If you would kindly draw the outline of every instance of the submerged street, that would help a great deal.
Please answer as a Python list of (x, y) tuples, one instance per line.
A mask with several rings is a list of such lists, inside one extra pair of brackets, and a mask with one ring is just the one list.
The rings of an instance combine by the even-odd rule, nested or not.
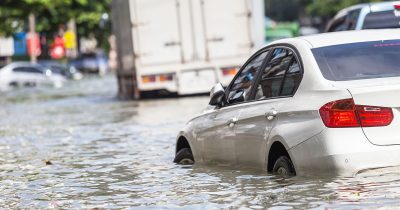
[(68, 83), (60, 89), (46, 87), (23, 89), (0, 93), (0, 206), (4, 208), (86, 208), (117, 208), (136, 207), (150, 209), (173, 209), (180, 207), (191, 209), (249, 209), (262, 209), (272, 207), (278, 209), (305, 209), (309, 208), (326, 209), (396, 207), (400, 205), (400, 173), (388, 173), (384, 172), (351, 178), (296, 177), (288, 179), (277, 178), (263, 171), (212, 166), (180, 166), (172, 163), (175, 149), (175, 138), (179, 129), (192, 117), (208, 104), (207, 96), (137, 101), (121, 101), (116, 98), (117, 89), (115, 77), (110, 75), (103, 78), (94, 77)]

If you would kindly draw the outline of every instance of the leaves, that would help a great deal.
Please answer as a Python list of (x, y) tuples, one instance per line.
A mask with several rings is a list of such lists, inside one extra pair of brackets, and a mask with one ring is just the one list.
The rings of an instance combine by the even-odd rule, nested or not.
[(27, 20), (28, 16), (32, 11), (36, 16), (36, 31), (41, 32), (47, 32), (48, 34), (52, 34), (58, 31), (60, 25), (65, 25), (72, 17), (77, 21), (78, 35), (83, 36), (87, 36), (90, 34), (99, 35), (101, 40), (106, 35), (110, 33), (111, 27), (109, 23), (105, 28), (100, 28), (99, 26), (103, 12), (110, 14), (111, 0), (16, 0), (1, 0), (0, 9), (0, 36), (8, 35), (27, 29)]

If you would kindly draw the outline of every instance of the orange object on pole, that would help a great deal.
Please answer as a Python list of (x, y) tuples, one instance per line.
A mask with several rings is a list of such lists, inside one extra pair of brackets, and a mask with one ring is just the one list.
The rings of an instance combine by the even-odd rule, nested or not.
[(39, 56), (41, 53), (40, 42), (38, 34), (34, 33), (29, 33), (27, 37), (27, 42), (28, 54), (32, 56)]
[(60, 59), (64, 57), (66, 53), (65, 45), (65, 41), (64, 41), (63, 37), (57, 36), (54, 39), (54, 43), (52, 44), (50, 52), (50, 56), (54, 59)]

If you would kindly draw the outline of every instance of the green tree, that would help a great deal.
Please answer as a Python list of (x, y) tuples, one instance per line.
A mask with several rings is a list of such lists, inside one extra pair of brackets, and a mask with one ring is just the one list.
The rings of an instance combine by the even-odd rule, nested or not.
[(32, 13), (36, 15), (36, 31), (41, 32), (46, 32), (50, 34), (58, 31), (59, 27), (66, 24), (72, 18), (76, 20), (78, 36), (88, 36), (92, 33), (99, 41), (99, 43), (107, 43), (106, 40), (111, 31), (110, 20), (106, 23), (101, 21), (104, 16), (109, 17), (111, 0), (16, 0), (1, 0), (0, 7), (0, 35), (10, 35), (16, 32), (27, 29), (27, 19), (29, 14)]
[(269, 17), (276, 21), (293, 21), (297, 20), (299, 15), (300, 11), (302, 5), (301, 5), (299, 0), (266, 0), (265, 3), (265, 15)]

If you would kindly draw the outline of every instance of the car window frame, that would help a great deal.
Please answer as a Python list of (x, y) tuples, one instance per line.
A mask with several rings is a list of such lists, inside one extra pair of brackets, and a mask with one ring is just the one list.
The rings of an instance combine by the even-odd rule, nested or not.
[[(329, 32), (337, 32), (339, 31), (334, 29), (337, 29), (339, 25), (340, 26), (344, 25), (345, 28), (347, 28), (347, 17), (348, 13), (345, 14), (345, 15), (338, 17), (334, 18), (328, 25), (327, 29), (324, 31)], [(343, 31), (345, 30), (340, 30)]]
[[(253, 86), (251, 91), (251, 95), (249, 95), (253, 98), (247, 102), (256, 102), (260, 101), (276, 99), (287, 98), (292, 98), (297, 92), (297, 91), (301, 84), (304, 76), (304, 69), (303, 62), (300, 55), (299, 51), (293, 45), (289, 44), (278, 44), (271, 46), (271, 48), (269, 54), (268, 61), (263, 64), (261, 68), (264, 69), (268, 66), (267, 65), (270, 61), (272, 53), (275, 49), (280, 48), (291, 50), (293, 54), (299, 65), (300, 71), (300, 80), (298, 84), (295, 88), (293, 92), (293, 94), (289, 95), (272, 97), (260, 99), (255, 99), (257, 88), (261, 78), (261, 73), (258, 74), (258, 76), (255, 81), (256, 85)], [(284, 77), (281, 84), (280, 90), (280, 94), (281, 94), (284, 82), (285, 82), (286, 76), (288, 69), (286, 69)]]
[[(268, 52), (261, 66), (260, 65), (261, 70), (269, 60), (271, 56), (272, 46), (268, 46), (261, 49), (255, 53), (244, 63), (231, 81), (229, 85), (225, 88), (224, 92), (225, 94), (221, 108), (229, 107), (239, 105), (245, 103), (251, 102), (252, 100), (245, 101), (232, 104), (228, 104), (228, 96), (231, 88), (237, 78), (247, 66), (247, 65), (260, 55), (263, 53)], [(255, 76), (252, 86), (250, 90), (250, 98), (252, 99), (253, 90), (255, 82), (257, 81), (261, 71), (259, 71)]]
[[(261, 49), (252, 55), (242, 66), (225, 90), (224, 102), (220, 109), (244, 104), (249, 103), (256, 102), (268, 100), (287, 98), (291, 98), (295, 96), (302, 82), (304, 75), (304, 66), (302, 58), (298, 50), (294, 45), (286, 43), (279, 43), (277, 44), (273, 44), (265, 47)], [(240, 103), (231, 104), (227, 103), (227, 94), (236, 79), (247, 65), (255, 58), (259, 55), (266, 51), (268, 51), (266, 58), (260, 68), (265, 69), (272, 56), (273, 51), (277, 48), (283, 48), (288, 49), (292, 51), (299, 64), (301, 74), (299, 83), (294, 90), (292, 95), (273, 97), (255, 100), (255, 95), (257, 90), (256, 85), (252, 85), (250, 92), (250, 98), (248, 101), (238, 102)], [(254, 83), (258, 83), (263, 71), (259, 71), (256, 76)]]
[[(346, 26), (346, 30), (344, 31), (352, 30), (356, 30), (356, 29), (358, 25), (359, 19), (361, 15), (362, 11), (362, 8), (358, 8), (349, 11), (346, 16), (346, 20), (345, 21), (347, 25)], [(350, 25), (350, 24), (353, 19), (354, 22), (355, 20), (354, 25)], [(351, 27), (351, 28), (348, 27), (352, 26)], [(353, 15), (356, 14), (355, 16)]]

